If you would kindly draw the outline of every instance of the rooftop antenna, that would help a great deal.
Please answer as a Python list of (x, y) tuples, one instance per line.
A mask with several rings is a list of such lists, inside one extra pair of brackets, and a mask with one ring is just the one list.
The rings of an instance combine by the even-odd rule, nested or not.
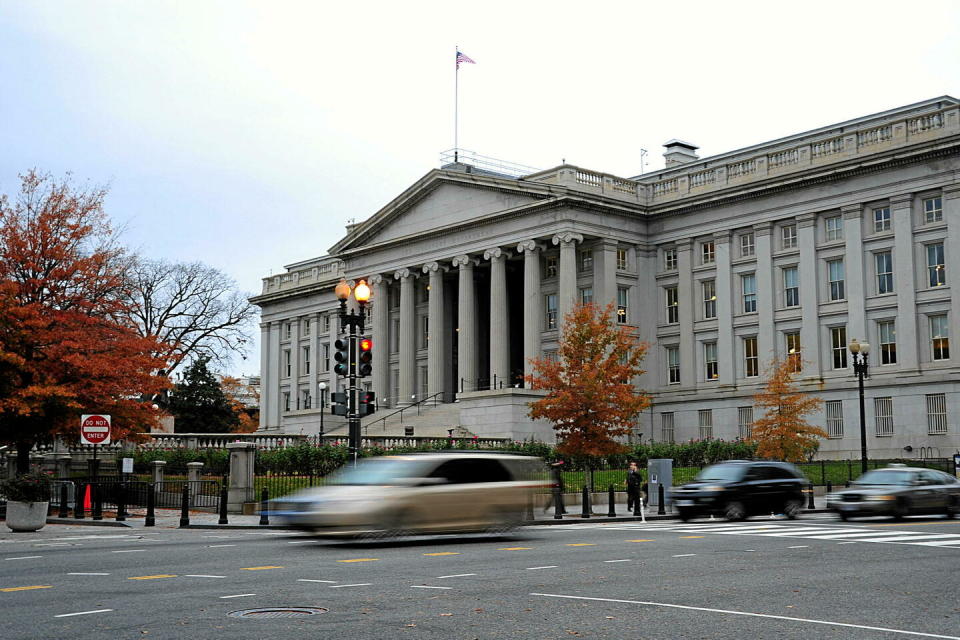
[(645, 167), (647, 163), (647, 159), (648, 151), (645, 149), (640, 149), (640, 160), (641, 168), (640, 175), (643, 175), (645, 172)]

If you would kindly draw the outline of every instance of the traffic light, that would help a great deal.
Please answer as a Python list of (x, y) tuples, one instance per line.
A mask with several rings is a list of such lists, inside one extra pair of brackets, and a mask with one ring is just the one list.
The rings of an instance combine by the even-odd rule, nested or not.
[(348, 338), (338, 338), (334, 344), (336, 351), (333, 357), (337, 363), (334, 367), (335, 373), (341, 376), (345, 376), (349, 375), (350, 346), (350, 342)]
[(376, 411), (376, 396), (374, 391), (364, 391), (360, 393), (359, 415), (362, 417), (370, 415)]
[(372, 338), (362, 337), (359, 340), (358, 368), (357, 372), (358, 376), (363, 377), (369, 376), (372, 371)]
[(335, 392), (331, 394), (331, 413), (334, 415), (346, 416), (348, 413), (348, 394), (344, 392)]

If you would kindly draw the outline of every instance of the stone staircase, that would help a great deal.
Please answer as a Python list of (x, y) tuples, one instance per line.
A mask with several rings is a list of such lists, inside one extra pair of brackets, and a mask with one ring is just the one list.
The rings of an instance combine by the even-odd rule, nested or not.
[[(361, 432), (363, 436), (384, 436), (389, 437), (409, 435), (406, 429), (413, 428), (412, 435), (418, 437), (449, 437), (451, 428), (453, 437), (460, 438), (473, 437), (473, 433), (460, 426), (460, 418), (459, 405), (455, 403), (439, 403), (434, 405), (428, 403), (419, 407), (419, 415), (416, 407), (403, 411), (402, 415), (395, 409), (381, 409), (374, 414), (362, 419)], [(348, 434), (345, 422), (325, 430), (326, 435)], [(384, 421), (384, 416), (390, 416)]]

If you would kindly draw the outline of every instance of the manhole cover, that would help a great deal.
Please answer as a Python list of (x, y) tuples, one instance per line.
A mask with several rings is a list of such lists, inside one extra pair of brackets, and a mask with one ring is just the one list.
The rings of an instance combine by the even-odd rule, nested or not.
[(316, 615), (328, 612), (326, 608), (308, 607), (272, 607), (270, 608), (261, 608), (240, 610), (231, 612), (228, 615), (232, 617), (255, 618), (260, 619), (290, 617), (298, 617)]

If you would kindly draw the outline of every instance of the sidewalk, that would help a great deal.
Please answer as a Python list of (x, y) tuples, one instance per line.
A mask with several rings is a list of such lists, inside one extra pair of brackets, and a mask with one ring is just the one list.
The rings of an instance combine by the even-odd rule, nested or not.
[[(573, 524), (585, 522), (638, 522), (644, 519), (628, 512), (625, 503), (615, 504), (616, 517), (607, 516), (609, 505), (605, 502), (601, 504), (593, 504), (591, 517), (587, 519), (581, 518), (581, 505), (570, 505), (562, 519), (555, 519), (553, 507), (546, 510), (534, 509), (534, 520), (525, 524), (536, 525)], [(287, 528), (272, 521), (267, 525), (260, 525), (260, 515), (228, 514), (228, 524), (222, 525), (218, 523), (220, 515), (206, 511), (190, 511), (188, 528), (219, 529), (272, 529), (281, 530)], [(47, 524), (56, 524), (136, 528), (145, 528), (145, 508), (132, 509), (124, 521), (117, 522), (113, 511), (105, 512), (101, 521), (94, 521), (88, 516), (82, 520), (71, 518), (48, 517)], [(173, 509), (155, 509), (155, 528), (180, 528), (181, 510)], [(656, 507), (651, 508), (647, 506), (645, 510), (645, 519), (651, 521), (675, 520), (677, 516), (669, 511), (663, 515), (658, 515)], [(824, 496), (814, 496), (815, 510), (805, 509), (803, 513), (826, 512)]]

